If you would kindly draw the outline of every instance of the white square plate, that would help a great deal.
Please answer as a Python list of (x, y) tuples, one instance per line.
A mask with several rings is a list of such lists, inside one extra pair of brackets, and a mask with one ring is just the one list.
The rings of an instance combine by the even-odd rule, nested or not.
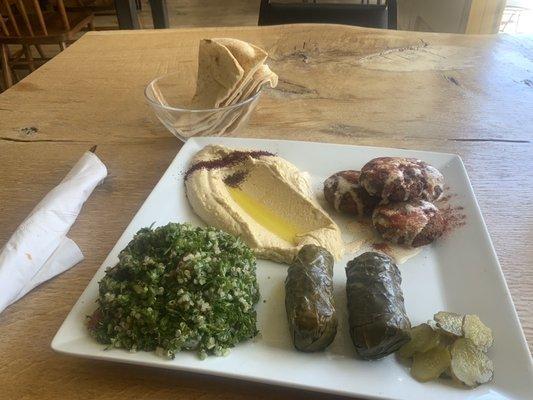
[[(52, 348), (59, 352), (85, 357), (216, 375), (347, 395), (394, 399), (533, 399), (533, 370), (531, 358), (506, 284), (464, 167), (458, 156), (449, 154), (304, 142), (227, 138), (200, 138), (189, 140), (180, 151), (99, 269), (69, 314), (53, 340)], [(153, 223), (163, 225), (171, 221), (202, 224), (189, 205), (184, 191), (183, 174), (195, 153), (207, 144), (222, 144), (230, 147), (262, 149), (278, 154), (309, 173), (314, 188), (319, 191), (325, 178), (339, 170), (360, 168), (370, 159), (380, 156), (406, 156), (420, 158), (432, 164), (442, 172), (451, 192), (457, 194), (452, 201), (464, 207), (467, 224), (400, 266), (407, 311), (413, 325), (424, 322), (439, 310), (477, 314), (494, 332), (495, 344), (489, 353), (495, 364), (495, 381), (472, 390), (463, 389), (443, 380), (421, 384), (412, 378), (408, 369), (391, 356), (372, 362), (356, 359), (347, 328), (344, 268), (348, 257), (335, 264), (334, 276), (339, 323), (338, 333), (334, 342), (325, 352), (308, 354), (295, 351), (289, 337), (284, 305), (284, 282), (287, 266), (258, 259), (257, 272), (261, 295), (257, 308), (260, 334), (255, 340), (240, 344), (226, 357), (211, 357), (201, 362), (194, 352), (179, 353), (174, 360), (166, 360), (148, 352), (129, 353), (123, 350), (107, 350), (90, 337), (85, 326), (86, 318), (95, 308), (99, 280), (104, 276), (105, 268), (116, 264), (119, 253), (139, 229)]]

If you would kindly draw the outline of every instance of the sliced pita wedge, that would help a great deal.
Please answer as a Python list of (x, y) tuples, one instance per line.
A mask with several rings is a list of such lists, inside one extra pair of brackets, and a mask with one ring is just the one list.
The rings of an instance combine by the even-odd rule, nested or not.
[(256, 72), (253, 77), (253, 78), (240, 92), (236, 94), (233, 104), (243, 101), (259, 91), (263, 86), (268, 84), (272, 88), (276, 87), (278, 82), (278, 76), (273, 72), (270, 69), (267, 64), (263, 64)]
[(224, 106), (230, 104), (234, 98), (236, 92), (240, 91), (242, 87), (246, 86), (253, 78), (254, 73), (261, 67), (267, 58), (268, 54), (262, 49), (254, 45), (237, 39), (229, 38), (213, 38), (212, 40), (217, 43), (226, 47), (236, 59), (244, 72), (243, 77), (233, 92), (229, 96), (220, 103)]
[[(277, 86), (278, 80), (278, 76), (269, 69), (268, 65), (263, 65), (254, 75), (253, 79), (235, 100), (235, 103), (243, 101), (260, 91), (264, 86), (268, 85), (273, 88)], [(230, 122), (230, 123), (220, 127), (221, 133), (236, 131), (240, 126), (248, 120), (253, 110), (252, 108), (248, 108), (245, 113), (236, 115)]]
[(248, 108), (244, 114), (239, 114), (235, 115), (232, 119), (223, 125), (221, 125), (219, 129), (221, 134), (228, 132), (233, 132), (237, 130), (241, 124), (242, 124), (248, 120), (253, 110)]
[(195, 95), (192, 100), (192, 107), (201, 109), (218, 107), (223, 100), (233, 93), (239, 83), (243, 79), (244, 71), (236, 59), (226, 47), (210, 39), (205, 39), (200, 42), (198, 60), (198, 75)]
[[(252, 79), (249, 83), (238, 96), (231, 105), (245, 100), (261, 90), (263, 86), (268, 85), (271, 87), (276, 87), (278, 82), (278, 76), (269, 69), (268, 65), (263, 64), (254, 74)], [(249, 107), (244, 114), (234, 113), (231, 109), (222, 113), (211, 116), (208, 120), (203, 121), (205, 125), (210, 124), (218, 126), (221, 134), (228, 130), (232, 130), (237, 128), (237, 126), (247, 119), (252, 110)]]

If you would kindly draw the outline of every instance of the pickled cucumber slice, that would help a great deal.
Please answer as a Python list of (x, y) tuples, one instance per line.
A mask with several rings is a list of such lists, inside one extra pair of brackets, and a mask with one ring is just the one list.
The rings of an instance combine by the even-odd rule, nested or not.
[(440, 336), (438, 332), (434, 330), (427, 324), (421, 324), (410, 329), (409, 333), (411, 338), (409, 342), (402, 346), (398, 352), (398, 355), (403, 358), (411, 358), (416, 353), (423, 353), (438, 345)]
[(483, 351), (486, 352), (491, 347), (493, 343), (493, 339), (492, 330), (485, 325), (479, 318), (477, 315), (465, 315), (462, 328), (465, 338), (469, 339), (477, 346)]
[(429, 320), (425, 323), (429, 326), (434, 330), (438, 331), (439, 330), (441, 329), (438, 327), (436, 322), (434, 321), (436, 320)]
[(439, 378), (442, 373), (448, 369), (451, 363), (451, 357), (449, 352), (444, 346), (437, 346), (423, 353), (418, 353), (414, 354), (412, 367), (411, 368), (411, 373), (414, 378), (421, 382), (425, 382)]
[(453, 377), (450, 366), (444, 370), (440, 376), (440, 378), (445, 379), (452, 379)]
[(493, 363), (482, 350), (481, 350), (469, 339), (461, 338), (456, 340), (451, 349), (451, 370), (454, 377), (468, 386), (472, 387), (492, 380), (494, 368)]
[(451, 312), (441, 311), (434, 315), (434, 319), (436, 322), (438, 327), (444, 331), (450, 334), (457, 336), (463, 336), (463, 331), (462, 329), (464, 316), (463, 315)]

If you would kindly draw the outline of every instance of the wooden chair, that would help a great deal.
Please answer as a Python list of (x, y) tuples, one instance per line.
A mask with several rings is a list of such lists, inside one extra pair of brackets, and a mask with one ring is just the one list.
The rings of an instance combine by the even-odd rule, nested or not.
[[(103, 15), (107, 16), (112, 15), (116, 15), (116, 12), (114, 0), (65, 0), (65, 4), (67, 11), (77, 11), (81, 9), (85, 10), (89, 10), (93, 12), (96, 16)], [(142, 0), (135, 0), (137, 11), (142, 11)]]
[(380, 28), (396, 29), (397, 25), (397, 5), (396, 0), (375, 0), (375, 4), (371, 4), (368, 0), (354, 0), (351, 2), (334, 3), (328, 2), (310, 2), (299, 0), (277, 2), (274, 0), (261, 0), (258, 25), (272, 25), (294, 23), (331, 23), (369, 27)]
[[(0, 56), (4, 87), (6, 89), (13, 85), (13, 68), (27, 68), (30, 72), (48, 60), (45, 55), (41, 46), (43, 44), (58, 44), (60, 50), (64, 50), (68, 43), (73, 42), (80, 31), (86, 28), (92, 30), (94, 15), (90, 12), (84, 11), (67, 13), (64, 5), (63, 0), (55, 0), (55, 4), (45, 8), (36, 0), (0, 0)], [(8, 45), (21, 45), (23, 50), (11, 54)], [(33, 58), (30, 46), (35, 46), (41, 58)]]
[[(64, 0), (65, 5), (67, 12), (72, 11), (89, 11), (94, 13), (95, 17), (102, 16), (117, 16), (117, 11), (115, 5), (115, 0)], [(119, 29), (119, 25), (104, 26), (100, 25), (95, 29), (100, 31), (105, 30), (114, 30)], [(135, 0), (137, 11), (142, 11), (142, 0)], [(137, 15), (138, 23), (142, 27), (141, 19), (139, 15)]]

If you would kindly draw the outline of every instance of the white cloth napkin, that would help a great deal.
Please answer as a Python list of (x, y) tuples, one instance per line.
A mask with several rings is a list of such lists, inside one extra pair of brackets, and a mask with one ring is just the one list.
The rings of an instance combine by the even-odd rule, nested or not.
[(65, 236), (75, 221), (83, 205), (94, 189), (107, 175), (107, 169), (100, 159), (91, 152), (86, 152), (60, 183), (45, 196), (16, 230), (0, 252), (0, 312), (34, 288), (47, 280), (72, 267), (83, 259), (83, 254), (74, 241)]

